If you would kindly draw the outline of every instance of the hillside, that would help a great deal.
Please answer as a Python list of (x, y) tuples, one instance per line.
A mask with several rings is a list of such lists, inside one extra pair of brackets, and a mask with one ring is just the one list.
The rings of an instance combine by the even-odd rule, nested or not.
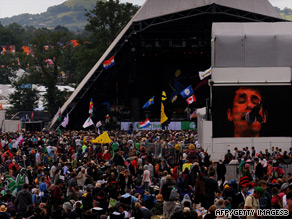
[[(5, 26), (11, 23), (15, 22), (21, 25), (26, 26), (33, 26), (37, 28), (41, 28), (43, 27), (47, 28), (52, 29), (59, 25), (64, 26), (73, 31), (75, 31), (79, 29), (83, 29), (87, 22), (87, 19), (85, 15), (85, 9), (90, 10), (95, 6), (97, 0), (69, 0), (59, 5), (53, 6), (48, 8), (46, 12), (39, 14), (28, 14), (28, 13), (15, 16), (8, 18), (4, 18), (0, 19), (0, 22)], [(274, 8), (280, 13), (283, 18), (288, 20), (292, 20), (292, 10), (288, 8), (282, 10), (276, 7)], [(101, 1), (106, 1), (104, 0), (98, 0)]]
[(8, 18), (4, 18), (0, 19), (0, 22), (5, 26), (11, 23), (15, 22), (23, 26), (30, 25), (34, 26), (38, 28), (44, 27), (49, 28), (54, 28), (58, 25), (65, 26), (71, 30), (75, 31), (79, 29), (83, 29), (87, 22), (85, 14), (85, 9), (89, 10), (94, 8), (97, 0), (69, 0), (59, 5), (53, 6), (48, 8), (46, 12), (39, 14), (28, 14), (28, 13), (15, 16)]

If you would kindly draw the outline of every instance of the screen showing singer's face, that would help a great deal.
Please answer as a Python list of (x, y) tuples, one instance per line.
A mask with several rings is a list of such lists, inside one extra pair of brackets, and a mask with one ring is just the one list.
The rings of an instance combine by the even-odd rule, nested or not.
[(245, 87), (235, 86), (233, 87), (213, 87), (212, 99), (213, 119), (213, 137), (256, 137), (291, 136), (291, 121), (292, 117), (291, 112), (291, 89), (287, 86), (271, 86), (267, 87), (259, 86), (253, 86)]

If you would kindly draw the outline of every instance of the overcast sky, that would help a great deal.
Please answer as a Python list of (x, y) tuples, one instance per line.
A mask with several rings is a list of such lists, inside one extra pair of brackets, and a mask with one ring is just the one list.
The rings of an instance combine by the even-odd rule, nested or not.
[[(60, 4), (64, 2), (66, 0), (0, 0), (0, 18), (9, 17), (20, 14), (25, 13), (35, 14), (44, 12), (46, 11), (48, 7)], [(287, 7), (292, 8), (292, 0), (270, 0), (271, 3), (276, 6), (282, 8)], [(145, 0), (120, 0), (121, 2), (125, 2), (127, 1), (136, 4), (141, 5), (143, 4)]]

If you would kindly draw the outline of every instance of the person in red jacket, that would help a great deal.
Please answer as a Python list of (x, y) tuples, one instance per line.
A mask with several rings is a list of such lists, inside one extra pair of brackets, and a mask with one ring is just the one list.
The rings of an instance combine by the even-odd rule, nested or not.
[(172, 175), (172, 180), (173, 178), (176, 182), (178, 178), (178, 170), (177, 165), (173, 168)]
[(111, 157), (109, 153), (108, 154), (108, 150), (105, 150), (103, 156), (102, 154), (103, 160), (108, 161), (112, 158)]
[(18, 171), (19, 169), (18, 165), (16, 163), (15, 159), (13, 159), (11, 164), (9, 165), (8, 169), (11, 170), (12, 169), (14, 171)]
[(60, 180), (57, 180), (55, 188), (53, 189), (52, 200), (55, 208), (62, 206), (64, 197), (62, 192), (63, 182), (63, 181), (59, 179)]

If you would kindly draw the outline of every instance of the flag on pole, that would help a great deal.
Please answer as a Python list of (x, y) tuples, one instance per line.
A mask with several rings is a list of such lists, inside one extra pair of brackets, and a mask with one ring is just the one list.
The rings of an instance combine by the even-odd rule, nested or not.
[(139, 123), (139, 126), (142, 128), (146, 128), (150, 126), (150, 124), (151, 124), (149, 119), (148, 118), (143, 122)]
[(93, 112), (93, 103), (92, 98), (91, 98), (89, 106), (89, 114), (92, 114)]
[(19, 144), (20, 146), (24, 140), (22, 133), (17, 139), (14, 144), (14, 147), (17, 148), (18, 148)]
[(198, 117), (197, 116), (197, 109), (195, 109), (193, 113), (190, 115), (190, 119)]
[(98, 121), (96, 124), (97, 132), (100, 136), (100, 131), (99, 127), (103, 126), (102, 125), (101, 121)]
[(57, 129), (57, 130), (60, 136), (62, 136), (62, 133), (60, 128)]
[(92, 125), (94, 125), (94, 124), (91, 118), (89, 117), (85, 122), (83, 125), (83, 128), (86, 128)]
[(193, 95), (187, 98), (186, 100), (189, 105), (194, 102), (196, 102), (196, 97), (195, 99), (194, 93)]
[(189, 86), (179, 93), (181, 94), (183, 98), (186, 98), (193, 94), (193, 90), (191, 85)]
[(108, 134), (105, 130), (105, 132), (96, 138), (96, 139), (90, 141), (93, 143), (103, 144), (112, 142), (112, 141), (108, 135)]
[(164, 106), (162, 102), (161, 105), (161, 116), (160, 123), (163, 124), (166, 120), (167, 122), (168, 118), (165, 114), (164, 110)]
[(144, 104), (143, 109), (148, 107), (153, 104), (154, 104), (154, 96), (151, 98)]
[(172, 103), (174, 103), (177, 99), (178, 96), (176, 94), (171, 100)]
[(166, 92), (164, 91), (162, 91), (162, 101), (165, 101), (167, 99)]
[(60, 106), (57, 113), (55, 116), (59, 122), (60, 120), (61, 122), (61, 111)]
[(212, 67), (204, 71), (199, 71), (199, 75), (201, 80), (202, 80), (212, 74)]
[(69, 122), (69, 119), (68, 112), (62, 123), (61, 122), (61, 127), (62, 125), (65, 129), (66, 127), (67, 126)]
[(32, 121), (34, 116), (34, 111), (32, 111), (31, 118)]
[(99, 120), (96, 124), (96, 128), (98, 128), (102, 126), (101, 120), (100, 122)]
[(115, 65), (115, 63), (114, 56), (113, 56), (109, 59), (104, 61), (103, 64), (104, 69), (108, 69), (113, 66)]

